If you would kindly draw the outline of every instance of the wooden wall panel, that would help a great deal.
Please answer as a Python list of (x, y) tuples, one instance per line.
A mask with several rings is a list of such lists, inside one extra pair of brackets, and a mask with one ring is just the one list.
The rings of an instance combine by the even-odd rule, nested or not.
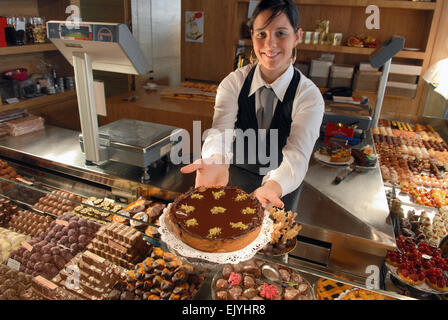
[(38, 107), (34, 107), (28, 108), (30, 113), (44, 118), (46, 124), (77, 131), (81, 132), (79, 113), (76, 95), (55, 102), (49, 103)]
[(0, 16), (12, 16), (16, 15), (29, 16), (34, 16), (39, 15), (39, 12), (36, 0), (0, 0)]
[(39, 14), (44, 17), (48, 20), (65, 20), (70, 15), (65, 13), (66, 8), (70, 5), (70, 0), (37, 0)]
[[(233, 29), (235, 17), (235, 1), (209, 0), (182, 0), (181, 11), (181, 79), (201, 80), (215, 82), (219, 82), (233, 70), (233, 62), (230, 57), (234, 56), (234, 36)], [(185, 42), (185, 11), (204, 11), (204, 43)]]

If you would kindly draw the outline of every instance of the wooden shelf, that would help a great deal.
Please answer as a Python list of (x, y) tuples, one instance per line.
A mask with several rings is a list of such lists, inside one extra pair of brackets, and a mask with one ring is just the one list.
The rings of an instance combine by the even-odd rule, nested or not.
[[(299, 44), (297, 47), (298, 50), (309, 51), (323, 52), (340, 53), (360, 55), (370, 55), (376, 48), (363, 48), (344, 46), (321, 45), (305, 44)], [(421, 51), (416, 52), (412, 51), (406, 51), (404, 50), (400, 52), (394, 57), (400, 58), (404, 58), (421, 60), (425, 59), (425, 52)], [(252, 41), (249, 39), (242, 39), (238, 41), (238, 45), (252, 46)]]
[(69, 99), (76, 99), (76, 90), (68, 90), (60, 94), (47, 95), (43, 96), (29, 99), (22, 99), (20, 102), (12, 104), (6, 104), (0, 105), (0, 111), (4, 111), (19, 108), (28, 109), (26, 110), (30, 111), (34, 109), (38, 109), (43, 106), (56, 103), (65, 101)]
[[(357, 97), (364, 96), (368, 97), (371, 102), (377, 98), (377, 92), (363, 91), (353, 91), (353, 96)], [(401, 96), (387, 95), (385, 95), (385, 98), (397, 99), (402, 100), (413, 100), (413, 98)], [(326, 88), (318, 87), (321, 93), (323, 94), (330, 89), (328, 88)]]
[(42, 52), (51, 51), (55, 51), (57, 50), (56, 46), (52, 43), (47, 43), (43, 44), (37, 44), (20, 46), (16, 46), (4, 47), (0, 48), (0, 56), (3, 55), (24, 54), (29, 53)]
[[(375, 5), (381, 8), (411, 9), (414, 10), (435, 10), (436, 6), (436, 2), (421, 2), (409, 1), (387, 0), (295, 0), (296, 5), (331, 6), (358, 7), (366, 7), (370, 5)], [(237, 0), (240, 2), (250, 2), (250, 0)]]

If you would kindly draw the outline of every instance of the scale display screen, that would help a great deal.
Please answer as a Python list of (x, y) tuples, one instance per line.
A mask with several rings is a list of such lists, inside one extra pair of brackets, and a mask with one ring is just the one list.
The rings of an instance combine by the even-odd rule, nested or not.
[(72, 26), (64, 22), (49, 22), (47, 26), (49, 38), (53, 39), (70, 40), (98, 41), (101, 42), (118, 42), (117, 24), (103, 24), (79, 23), (78, 26), (74, 25)]
[(79, 28), (73, 27), (74, 28), (69, 28), (61, 23), (60, 28), (60, 38), (63, 39), (85, 40), (90, 40), (92, 39), (91, 26), (79, 26)]

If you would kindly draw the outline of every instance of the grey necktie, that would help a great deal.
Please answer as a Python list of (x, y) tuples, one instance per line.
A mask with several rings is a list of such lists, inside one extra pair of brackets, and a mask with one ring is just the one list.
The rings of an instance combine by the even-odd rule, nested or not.
[(261, 88), (260, 97), (260, 101), (261, 105), (257, 113), (258, 127), (260, 129), (269, 129), (272, 120), (273, 114), (273, 106), (274, 100), (276, 96), (272, 88), (268, 88), (264, 86)]

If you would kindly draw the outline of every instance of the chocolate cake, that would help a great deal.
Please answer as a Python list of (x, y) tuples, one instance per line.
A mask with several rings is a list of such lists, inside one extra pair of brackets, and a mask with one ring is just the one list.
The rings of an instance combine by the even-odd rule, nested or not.
[(230, 252), (242, 249), (254, 241), (260, 232), (264, 215), (264, 211), (259, 201), (242, 190), (235, 187), (212, 187), (208, 188), (202, 187), (191, 190), (175, 200), (169, 212), (169, 222), (174, 232), (183, 242), (196, 249), (207, 252)]

